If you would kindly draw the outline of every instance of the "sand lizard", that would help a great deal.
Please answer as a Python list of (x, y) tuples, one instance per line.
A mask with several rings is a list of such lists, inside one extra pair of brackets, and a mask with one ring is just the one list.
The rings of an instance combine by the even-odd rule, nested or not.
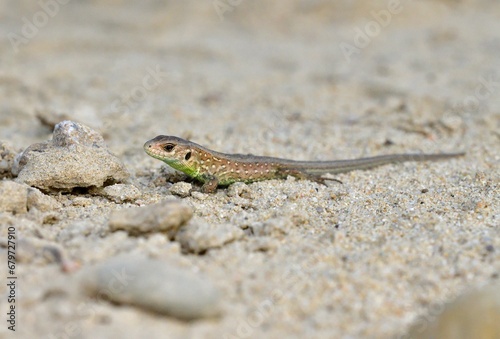
[(144, 143), (144, 149), (147, 154), (166, 163), (172, 167), (203, 183), (202, 192), (213, 193), (219, 185), (226, 186), (239, 181), (247, 183), (264, 180), (281, 179), (291, 176), (301, 179), (306, 179), (322, 183), (326, 180), (339, 180), (323, 178), (323, 174), (333, 174), (362, 169), (366, 169), (391, 163), (411, 161), (420, 161), (444, 159), (465, 155), (461, 153), (417, 154), (393, 154), (349, 160), (321, 161), (297, 161), (279, 158), (239, 154), (227, 154), (211, 150), (195, 143), (178, 137), (161, 135)]

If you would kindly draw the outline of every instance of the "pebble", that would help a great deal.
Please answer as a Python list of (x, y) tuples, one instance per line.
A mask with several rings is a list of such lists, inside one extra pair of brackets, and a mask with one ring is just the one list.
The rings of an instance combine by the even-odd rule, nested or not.
[(56, 239), (58, 243), (66, 243), (73, 239), (77, 239), (80, 237), (85, 237), (93, 233), (99, 232), (100, 225), (92, 220), (79, 220), (70, 223), (63, 228), (57, 235)]
[(249, 238), (247, 244), (246, 242), (246, 247), (248, 251), (253, 252), (265, 252), (275, 250), (279, 247), (280, 243), (281, 242), (277, 239), (272, 237), (267, 237), (263, 236), (265, 237), (253, 237)]
[(183, 182), (177, 182), (172, 185), (169, 190), (173, 195), (176, 195), (184, 198), (190, 195), (192, 189), (192, 185), (191, 183)]
[(43, 193), (39, 190), (35, 188), (29, 187), (27, 185), (27, 206), (28, 210), (35, 208), (42, 212), (46, 212), (56, 210), (62, 207), (62, 204), (52, 197)]
[(133, 185), (127, 184), (116, 184), (108, 186), (101, 189), (98, 194), (103, 196), (117, 203), (132, 202), (136, 201), (142, 195), (138, 188)]
[(84, 207), (92, 205), (93, 203), (92, 199), (90, 198), (75, 196), (71, 198), (71, 204), (74, 206)]
[(168, 235), (170, 239), (173, 239), (179, 228), (187, 222), (193, 216), (193, 211), (191, 207), (184, 203), (176, 200), (169, 200), (155, 204), (139, 207), (133, 207), (125, 209), (113, 211), (110, 217), (109, 224), (110, 230), (114, 231), (119, 230), (124, 230), (131, 234), (140, 234), (154, 232), (164, 232)]
[(219, 301), (221, 295), (211, 282), (191, 272), (173, 266), (169, 263), (140, 256), (123, 255), (109, 259), (102, 263), (84, 270), (81, 277), (82, 287), (87, 293), (98, 298), (104, 297), (116, 303), (132, 305), (148, 310), (186, 320), (215, 316), (220, 313)]
[(17, 152), (7, 143), (3, 141), (0, 141), (0, 178), (8, 177), (12, 177), (11, 171)]
[(202, 222), (191, 222), (180, 230), (177, 234), (176, 241), (179, 241), (183, 249), (188, 252), (199, 253), (203, 253), (209, 249), (222, 247), (226, 244), (244, 237), (245, 233), (238, 227), (231, 224), (210, 224)]
[(252, 199), (256, 197), (252, 194), (252, 191), (248, 185), (242, 182), (237, 182), (232, 184), (228, 187), (227, 192), (226, 194), (230, 197), (241, 197), (247, 199)]
[(63, 121), (55, 126), (53, 140), (31, 145), (15, 159), (12, 171), (14, 175), (18, 175), (17, 181), (36, 187), (44, 191), (70, 191), (77, 187), (101, 187), (108, 183), (123, 182), (129, 178), (129, 174), (122, 162), (108, 150), (101, 135), (86, 126), (70, 121)]
[(11, 212), (15, 214), (21, 214), (27, 212), (27, 199), (28, 195), (27, 186), (8, 180), (0, 181), (0, 212)]
[(21, 213), (25, 213), (33, 209), (36, 209), (41, 212), (46, 212), (56, 210), (62, 207), (62, 204), (52, 197), (43, 193), (37, 189), (24, 184), (15, 182), (15, 181), (6, 180), (4, 181), (0, 181), (0, 211), (11, 212), (18, 214)]
[(270, 236), (274, 237), (288, 234), (294, 226), (292, 220), (288, 217), (275, 217), (262, 222), (260, 221), (256, 221), (249, 224), (248, 227), (252, 235), (259, 236)]
[(203, 201), (207, 199), (208, 198), (208, 194), (203, 193), (196, 191), (192, 191), (191, 194), (192, 197), (197, 200)]
[(467, 292), (448, 305), (444, 307), (444, 311), (440, 312), (436, 319), (429, 323), (428, 319), (434, 319), (437, 314), (431, 314), (418, 320), (411, 328), (407, 338), (423, 339), (426, 338), (452, 338), (457, 339), (480, 338), (499, 338), (500, 334), (500, 282), (496, 282), (476, 290)]
[(54, 146), (61, 147), (71, 147), (77, 145), (81, 145), (96, 148), (107, 148), (103, 138), (98, 132), (85, 125), (75, 122), (69, 120), (65, 120), (55, 125), (52, 142)]

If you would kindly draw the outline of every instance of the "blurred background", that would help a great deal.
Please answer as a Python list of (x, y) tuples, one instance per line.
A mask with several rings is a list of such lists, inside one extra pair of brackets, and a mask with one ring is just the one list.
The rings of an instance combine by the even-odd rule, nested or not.
[[(144, 155), (142, 144), (159, 134), (177, 135), (224, 152), (234, 152), (313, 160), (340, 159), (386, 153), (409, 152), (467, 151), (467, 174), (456, 170), (454, 174), (481, 187), (469, 196), (482, 203), (482, 195), (494, 181), (493, 164), (497, 160), (500, 123), (500, 1), (490, 0), (406, 0), (366, 1), (288, 0), (125, 1), (119, 0), (46, 0), (34, 1), (0, 0), (0, 138), (20, 149), (49, 138), (56, 123), (67, 118), (100, 130), (113, 152), (123, 160), (134, 177), (142, 177), (144, 190), (151, 181), (150, 175), (161, 163)], [(363, 237), (364, 231), (375, 229), (355, 213), (333, 210), (331, 220), (346, 220), (343, 225), (362, 225), (358, 235), (366, 250), (340, 268), (317, 263), (318, 276), (328, 278), (304, 282), (303, 297), (300, 291), (284, 299), (268, 324), (257, 329), (261, 335), (271, 328), (275, 337), (291, 336), (298, 330), (323, 333), (324, 337), (391, 337), (402, 334), (429, 305), (446, 302), (456, 291), (466, 289), (476, 271), (475, 282), (488, 279), (493, 268), (474, 264), (482, 261), (480, 251), (469, 251), (474, 259), (462, 261), (454, 276), (446, 252), (420, 258), (415, 268), (402, 260), (401, 268), (412, 270), (405, 276), (397, 265), (389, 275), (384, 263), (400, 257), (401, 235), (389, 232), (395, 254), (389, 259), (379, 251), (379, 243)], [(141, 323), (146, 318), (154, 331), (160, 323), (201, 337), (208, 332), (214, 339), (233, 332), (238, 320), (245, 317), (254, 292), (276, 277), (261, 276), (261, 263), (237, 266), (244, 274), (211, 258), (191, 256), (189, 260), (215, 275), (211, 278), (230, 290), (236, 316), (229, 312), (215, 325), (187, 324), (134, 312), (134, 320)], [(58, 298), (50, 313), (44, 312), (43, 297), (32, 303), (42, 306), (21, 324), (28, 333), (49, 333), (75, 304), (59, 313)], [(302, 234), (275, 258), (277, 265), (267, 267), (267, 274), (296, 259), (290, 255), (306, 255), (317, 250), (308, 230), (301, 224)], [(464, 224), (475, 222), (467, 231), (489, 227), (481, 217), (473, 217), (474, 201), (461, 204), (448, 196), (452, 210), (462, 213)], [(108, 334), (128, 333), (128, 318), (117, 315)], [(443, 228), (445, 248), (462, 253), (447, 229)], [(368, 208), (381, 224), (387, 224), (384, 214), (367, 200)], [(434, 278), (424, 290), (413, 281), (428, 274)], [(348, 193), (350, 208), (362, 208), (357, 194)], [(308, 227), (324, 224), (331, 228), (333, 223), (319, 215)], [(367, 173), (365, 179), (376, 188), (365, 194), (376, 194), (381, 186)], [(246, 299), (233, 290), (241, 282), (249, 292)], [(336, 292), (341, 304), (331, 305), (325, 296)], [(254, 253), (227, 252), (228, 257), (248, 258)], [(445, 217), (430, 208), (432, 224)], [(422, 243), (432, 249), (435, 240), (422, 235)], [(345, 289), (333, 291), (329, 283), (338, 283)], [(493, 221), (487, 201), (484, 213)], [(255, 299), (259, 301), (269, 295), (268, 290)], [(216, 212), (226, 207), (218, 200)], [(371, 200), (385, 206), (384, 198)], [(453, 220), (439, 221), (451, 227)], [(336, 196), (328, 202), (337, 207)], [(347, 245), (336, 250), (352, 251)], [(420, 184), (410, 187), (417, 193)], [(82, 235), (82, 244), (91, 242)], [(92, 329), (94, 323), (81, 322)], [(439, 178), (434, 171), (428, 177)], [(477, 181), (472, 180), (477, 169)]]
[(15, 141), (39, 139), (49, 133), (53, 122), (68, 117), (100, 129), (117, 148), (127, 139), (132, 145), (160, 133), (195, 137), (217, 143), (242, 133), (265, 141), (290, 142), (294, 133), (310, 135), (312, 129), (327, 140), (332, 133), (342, 135), (346, 125), (351, 127), (362, 120), (368, 122), (384, 101), (385, 111), (411, 104), (407, 97), (416, 98), (424, 114), (447, 114), (446, 119), (464, 118), (466, 111), (476, 113), (494, 101), (498, 104), (498, 88), (490, 86), (482, 98), (467, 98), (499, 68), (497, 56), (500, 48), (498, 20), (499, 2), (483, 0), (455, 1), (346, 1), (294, 0), (276, 2), (235, 0), (185, 1), (85, 1), (71, 0), (15, 1), (1, 0), (0, 25), (2, 31), (0, 89), (3, 97), (0, 114), (2, 138)]

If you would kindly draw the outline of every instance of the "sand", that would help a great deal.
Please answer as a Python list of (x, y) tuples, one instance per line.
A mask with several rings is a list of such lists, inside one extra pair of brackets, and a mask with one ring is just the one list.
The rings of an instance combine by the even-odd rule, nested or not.
[[(337, 1), (206, 1), (158, 2), (110, 1), (23, 2), (5, 0), (0, 3), (0, 25), (4, 42), (0, 48), (0, 139), (16, 152), (51, 138), (54, 124), (67, 119), (87, 125), (102, 134), (109, 149), (124, 163), (131, 176), (127, 184), (140, 190), (140, 197), (131, 201), (114, 200), (81, 188), (68, 193), (47, 193), (61, 206), (44, 212), (35, 210), (0, 213), (1, 239), (6, 239), (8, 226), (17, 226), (18, 238), (33, 244), (56, 246), (64, 251), (67, 260), (80, 266), (65, 273), (55, 261), (35, 251), (17, 260), (17, 327), (14, 335), (2, 319), (1, 338), (386, 338), (403, 336), (415, 321), (427, 324), (442, 312), (441, 306), (470, 289), (499, 279), (500, 263), (500, 133), (500, 19), (500, 5), (494, 1)], [(441, 162), (396, 164), (334, 176), (344, 183), (328, 182), (327, 186), (293, 179), (268, 181), (219, 190), (214, 194), (190, 193), (172, 196), (171, 182), (184, 180), (164, 164), (144, 154), (143, 143), (159, 134), (176, 135), (222, 152), (254, 154), (304, 160), (346, 159), (389, 153), (466, 151), (466, 157)], [(202, 277), (220, 292), (220, 315), (188, 321), (146, 310), (133, 303), (115, 303), (86, 296), (79, 287), (80, 271), (124, 253), (150, 257)], [(205, 233), (222, 232), (216, 246), (199, 245), (205, 237), (196, 233), (195, 253), (159, 231), (136, 235), (109, 229), (109, 217), (113, 211), (161, 202), (167, 199), (178, 199), (194, 210), (187, 241), (197, 222)], [(0, 312), (6, 314), (9, 304), (2, 297)], [(2, 263), (8, 261), (6, 247), (1, 247)], [(0, 268), (1, 278), (9, 276), (5, 263)], [(245, 232), (232, 237), (231, 225)], [(8, 295), (8, 287), (2, 283), (0, 293)], [(4, 180), (16, 180), (2, 171)]]

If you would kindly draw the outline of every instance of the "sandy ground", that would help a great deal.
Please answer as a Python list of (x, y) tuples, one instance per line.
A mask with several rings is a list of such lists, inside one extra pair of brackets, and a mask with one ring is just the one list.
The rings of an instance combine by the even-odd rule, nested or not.
[[(53, 123), (68, 118), (101, 131), (110, 149), (125, 163), (143, 197), (135, 203), (116, 203), (82, 190), (54, 196), (65, 206), (51, 214), (52, 222), (28, 214), (2, 215), (2, 237), (6, 236), (5, 219), (21, 228), (31, 224), (41, 240), (58, 244), (84, 268), (126, 251), (166, 259), (187, 270), (201, 274), (221, 291), (221, 316), (184, 322), (135, 307), (87, 299), (72, 290), (76, 273), (63, 273), (56, 264), (34, 259), (18, 266), (18, 327), (15, 335), (7, 330), (2, 316), (1, 338), (285, 338), (385, 338), (402, 336), (413, 322), (448, 301), (472, 287), (498, 279), (500, 265), (499, 190), (500, 133), (500, 6), (497, 1), (368, 1), (320, 1), (156, 1), (145, 4), (133, 1), (71, 1), (43, 9), (38, 1), (0, 1), (0, 138), (17, 150), (51, 138)], [(201, 254), (186, 254), (159, 233), (138, 236), (106, 231), (110, 211), (136, 205), (144, 205), (170, 198), (167, 166), (143, 153), (142, 144), (159, 134), (178, 135), (222, 152), (245, 153), (309, 160), (345, 159), (389, 153), (467, 151), (465, 158), (433, 163), (407, 163), (338, 175), (343, 185), (330, 181), (326, 187), (309, 181), (275, 180), (248, 185), (242, 197), (230, 196), (225, 188), (212, 195), (197, 194), (181, 199), (193, 208), (196, 220), (209, 224), (262, 225), (260, 234), (252, 234)], [(2, 280), (7, 274), (5, 265), (1, 265)], [(8, 307), (2, 296), (2, 315)], [(6, 296), (7, 288), (3, 282), (0, 291)]]

